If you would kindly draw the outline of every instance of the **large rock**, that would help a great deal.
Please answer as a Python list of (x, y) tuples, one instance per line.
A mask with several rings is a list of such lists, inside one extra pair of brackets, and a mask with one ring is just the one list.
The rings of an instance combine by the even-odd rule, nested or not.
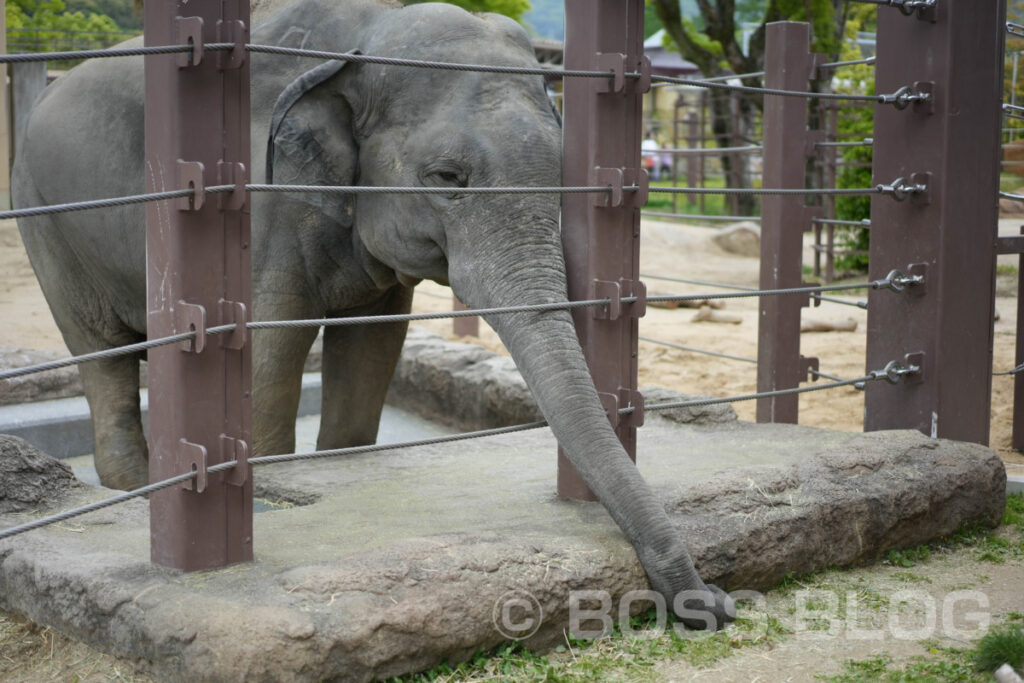
[[(7, 405), (76, 396), (82, 394), (82, 384), (77, 368), (72, 366), (54, 370), (26, 375), (0, 381), (0, 405)], [(19, 347), (0, 346), (0, 370), (14, 369), (46, 362), (66, 357), (66, 353), (28, 349)]]
[(414, 411), (430, 419), (462, 429), (476, 430), (527, 423), (543, 419), (530, 391), (511, 358), (496, 354), (476, 345), (448, 341), (438, 335), (419, 328), (411, 328), (387, 395), (388, 404)]
[(67, 490), (76, 486), (77, 481), (69, 467), (40, 451), (20, 438), (0, 433), (0, 513), (17, 512), (49, 507), (59, 502)]
[(746, 257), (760, 257), (760, 227), (753, 222), (745, 221), (730, 225), (719, 230), (712, 236), (713, 242), (727, 252)]
[[(646, 414), (656, 416), (682, 424), (712, 425), (734, 422), (739, 418), (731, 404), (727, 403), (709, 405), (697, 406), (690, 406), (650, 411)], [(706, 396), (681, 394), (671, 390), (659, 387), (642, 387), (638, 390), (644, 397), (647, 406), (680, 402), (687, 402), (710, 398)]]
[[(615, 616), (619, 599), (628, 591), (646, 588), (646, 579), (632, 548), (600, 505), (559, 501), (554, 497), (555, 443), (548, 432), (540, 430), (461, 443), (259, 468), (255, 478), (271, 478), (316, 494), (316, 504), (257, 515), (254, 521), (255, 562), (189, 575), (150, 565), (146, 501), (135, 501), (76, 519), (75, 525), (44, 528), (0, 543), (0, 608), (16, 612), (137, 663), (163, 681), (373, 680), (463, 659), (506, 638), (494, 626), (503, 599), (518, 597), (541, 612), (511, 614), (520, 625), (535, 617), (538, 630), (525, 644), (541, 649), (564, 641), (572, 591), (606, 590)], [(997, 455), (982, 446), (930, 439), (916, 432), (841, 433), (790, 425), (685, 425), (650, 419), (639, 434), (639, 467), (686, 540), (702, 577), (730, 589), (764, 589), (789, 574), (862, 563), (897, 547), (915, 546), (952, 533), (966, 523), (998, 524), (1004, 503), (1005, 472)], [(101, 498), (109, 491), (82, 489), (75, 504)], [(0, 529), (24, 520), (24, 515), (0, 516)]]

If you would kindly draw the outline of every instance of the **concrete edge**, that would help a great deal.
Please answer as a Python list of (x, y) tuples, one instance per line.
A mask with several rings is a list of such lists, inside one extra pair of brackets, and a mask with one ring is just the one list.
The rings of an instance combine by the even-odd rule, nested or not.
[(1024, 494), (1024, 475), (1007, 475), (1007, 494)]

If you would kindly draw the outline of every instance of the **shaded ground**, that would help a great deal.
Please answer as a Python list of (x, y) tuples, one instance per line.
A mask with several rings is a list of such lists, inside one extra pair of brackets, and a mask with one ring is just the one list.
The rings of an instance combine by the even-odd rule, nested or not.
[[(939, 630), (933, 638), (894, 638), (888, 626), (890, 598), (901, 586), (928, 592), (939, 604), (948, 591), (970, 587), (990, 597), (989, 614), (997, 621), (1015, 613), (1024, 615), (1024, 593), (1018, 589), (1024, 579), (1024, 560), (1018, 555), (1003, 556), (1001, 564), (983, 558), (977, 547), (945, 552), (914, 567), (877, 566), (851, 572), (826, 574), (807, 587), (825, 591), (814, 600), (823, 601), (825, 614), (830, 611), (829, 593), (837, 595), (843, 611), (850, 591), (871, 603), (866, 619), (882, 620), (882, 640), (850, 638), (848, 630), (819, 640), (822, 631), (810, 623), (803, 635), (796, 629), (798, 584), (769, 595), (766, 612), (793, 633), (734, 636), (757, 641), (725, 658), (694, 666), (683, 653), (668, 653), (644, 675), (667, 680), (806, 680), (815, 674), (839, 673), (845, 660), (887, 656), (900, 663), (935, 648), (965, 643), (976, 635), (950, 640)], [(149, 680), (134, 675), (132, 666), (96, 652), (76, 642), (0, 613), (0, 679), (26, 681), (71, 680)], [(729, 255), (710, 242), (710, 230), (646, 222), (642, 271), (647, 274), (753, 286), (758, 282), (757, 260)], [(24, 255), (13, 221), (0, 222), (0, 344), (47, 349), (64, 349)], [(684, 392), (727, 396), (754, 392), (756, 380), (754, 364), (708, 357), (643, 341), (640, 359), (641, 384), (656, 384)], [(724, 311), (742, 318), (739, 325), (691, 322), (695, 310), (651, 308), (640, 324), (643, 336), (748, 358), (756, 357), (756, 299), (730, 301)], [(827, 303), (804, 313), (809, 319), (839, 321), (852, 318), (859, 323), (856, 331), (804, 335), (801, 352), (820, 357), (822, 372), (850, 378), (864, 374), (865, 312), (853, 307)], [(862, 429), (863, 393), (845, 388), (801, 397), (801, 424), (856, 431)], [(995, 368), (1013, 368), (1016, 276), (1008, 273), (1000, 278), (998, 308), (1002, 316), (995, 329)], [(992, 445), (1008, 463), (1024, 463), (1024, 458), (1009, 448), (1012, 379), (996, 376), (993, 386)], [(450, 291), (428, 283), (419, 287), (414, 309), (422, 311), (449, 310)], [(712, 288), (647, 279), (650, 291), (660, 293), (698, 293)], [(480, 342), (496, 351), (501, 349), (495, 335), (485, 325)], [(754, 403), (735, 404), (742, 419), (753, 419)], [(426, 327), (450, 335), (451, 322), (435, 320)], [(583, 664), (587, 656), (567, 650), (558, 657)], [(867, 297), (862, 291), (843, 297), (851, 301)], [(616, 677), (634, 678), (627, 670)]]

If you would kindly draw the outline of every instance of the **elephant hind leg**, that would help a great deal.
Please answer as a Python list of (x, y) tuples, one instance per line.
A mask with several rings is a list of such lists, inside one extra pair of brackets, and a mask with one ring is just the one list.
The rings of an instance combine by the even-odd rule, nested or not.
[(148, 484), (148, 451), (142, 428), (139, 395), (139, 355), (132, 355), (83, 364), (79, 366), (92, 416), (95, 440), (94, 463), (102, 485), (109, 488), (129, 490)]

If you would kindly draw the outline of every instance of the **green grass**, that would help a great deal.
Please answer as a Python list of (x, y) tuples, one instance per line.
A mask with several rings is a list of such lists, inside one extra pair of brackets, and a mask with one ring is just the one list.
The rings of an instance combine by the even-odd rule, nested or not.
[(1018, 276), (1018, 269), (1016, 266), (1009, 264), (997, 264), (996, 269), (996, 276)]
[(1009, 623), (993, 629), (982, 638), (972, 652), (972, 661), (977, 671), (992, 672), (1007, 662), (1018, 671), (1024, 669), (1024, 625)]

